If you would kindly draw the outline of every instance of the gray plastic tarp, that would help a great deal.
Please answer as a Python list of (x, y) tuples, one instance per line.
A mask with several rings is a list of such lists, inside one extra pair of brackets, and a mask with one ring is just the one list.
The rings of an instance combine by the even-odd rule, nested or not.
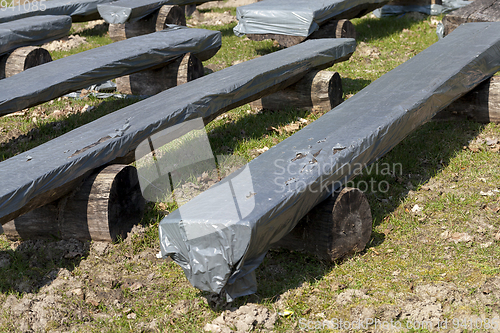
[(68, 34), (71, 28), (72, 21), (70, 16), (56, 15), (44, 15), (25, 18), (10, 22), (0, 23), (0, 55), (10, 52), (20, 47), (32, 45), (40, 45), (65, 36)]
[(72, 16), (74, 22), (91, 20), (99, 18), (97, 7), (98, 4), (111, 2), (111, 0), (44, 0), (42, 1), (25, 2), (24, 4), (17, 6), (2, 8), (0, 11), (0, 23), (16, 20), (21, 18), (42, 15), (67, 15)]
[(48, 101), (73, 91), (111, 79), (143, 70), (172, 60), (189, 52), (195, 55), (213, 50), (213, 55), (221, 46), (221, 32), (176, 26), (169, 26), (168, 29), (149, 34), (128, 39), (86, 51), (34, 67), (6, 79), (0, 80), (0, 116)]
[(165, 257), (170, 256), (181, 266), (192, 285), (202, 290), (216, 292), (226, 291), (228, 299), (254, 293), (257, 289), (254, 271), (262, 261), (270, 246), (291, 231), (300, 219), (360, 170), (384, 155), (421, 124), (431, 119), (433, 115), (495, 73), (500, 70), (500, 22), (490, 23), (472, 23), (461, 26), (452, 33), (377, 80), (311, 124), (262, 154), (240, 169), (165, 217), (159, 224), (161, 254)]
[(274, 86), (286, 83), (295, 78), (299, 79), (312, 69), (319, 67), (331, 66), (337, 60), (344, 59), (355, 51), (356, 42), (352, 39), (324, 39), (310, 41), (251, 60), (213, 73), (173, 88), (102, 117), (37, 147), (6, 160), (0, 163), (0, 222), (4, 224), (19, 215), (20, 211), (34, 199), (38, 202), (48, 192), (58, 189), (90, 171), (133, 152), (139, 144), (154, 134), (188, 120), (198, 118), (209, 119), (223, 110), (241, 105), (258, 98)]
[(320, 25), (331, 19), (348, 19), (356, 17), (360, 13), (354, 8), (371, 8), (370, 10), (383, 6), (389, 0), (322, 0), (318, 1), (302, 0), (265, 0), (257, 3), (244, 6), (238, 7), (236, 11), (236, 16), (239, 22), (234, 28), (234, 33), (238, 36), (242, 36), (246, 34), (276, 34), (307, 37), (319, 28)]
[(374, 10), (373, 14), (377, 17), (386, 17), (391, 16), (400, 15), (411, 12), (419, 12), (428, 15), (438, 15), (449, 12), (456, 9), (460, 8), (472, 3), (472, 1), (462, 0), (443, 0), (441, 5), (437, 4), (421, 5), (386, 5), (379, 9)]
[(213, 0), (165, 0), (161, 1), (155, 0), (120, 0), (115, 2), (106, 4), (101, 4), (97, 6), (100, 15), (105, 21), (111, 24), (121, 24), (127, 22), (134, 22), (152, 13), (163, 5), (181, 5), (199, 4), (210, 1), (215, 1)]

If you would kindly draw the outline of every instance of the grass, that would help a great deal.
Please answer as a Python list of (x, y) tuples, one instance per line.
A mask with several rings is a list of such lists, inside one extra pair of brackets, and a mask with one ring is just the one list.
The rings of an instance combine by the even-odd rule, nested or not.
[[(377, 186), (366, 191), (373, 217), (373, 235), (364, 251), (332, 264), (321, 262), (306, 254), (281, 250), (270, 251), (256, 272), (259, 285), (257, 295), (236, 299), (236, 306), (255, 301), (274, 311), (290, 310), (292, 315), (279, 317), (274, 329), (278, 332), (298, 330), (299, 319), (316, 320), (338, 318), (349, 319), (361, 309), (402, 306), (418, 287), (427, 284), (450, 283), (472, 297), (484, 282), (500, 273), (500, 250), (494, 236), (500, 229), (499, 213), (500, 197), (496, 191), (491, 195), (480, 194), (500, 188), (500, 156), (483, 142), (477, 151), (468, 148), (473, 139), (500, 136), (500, 126), (492, 124), (484, 125), (467, 120), (429, 122), (419, 128), (373, 166), (354, 179), (352, 183), (356, 187), (374, 180)], [(122, 296), (123, 309), (101, 303), (98, 307), (69, 297), (68, 302), (76, 302), (90, 313), (114, 314), (112, 319), (94, 320), (72, 314), (65, 325), (77, 327), (84, 331), (107, 332), (129, 332), (144, 329), (144, 323), (158, 322), (159, 329), (166, 332), (198, 332), (221, 313), (221, 309), (212, 309), (205, 300), (208, 294), (195, 289), (189, 285), (181, 268), (171, 261), (133, 260), (146, 252), (157, 252), (159, 247), (157, 233), (159, 219), (178, 207), (174, 202), (149, 204), (142, 222), (146, 229), (144, 233), (113, 245), (109, 253), (96, 259), (92, 257), (36, 264), (34, 259), (45, 254), (11, 250), (12, 242), (0, 237), (0, 253), (11, 257), (11, 265), (0, 272), (0, 302), (12, 294), (20, 298), (16, 279), (35, 280), (57, 268), (66, 268), (76, 277), (87, 276), (84, 288), (97, 288), (99, 275), (94, 272), (104, 262), (121, 274), (122, 286), (113, 288)], [(368, 17), (352, 20), (358, 33), (358, 48), (350, 60), (329, 68), (342, 75), (345, 99), (352, 96), (381, 76), (437, 41), (434, 19), (429, 18), (419, 21), (403, 18), (376, 19)], [(111, 99), (103, 101), (90, 98), (80, 101), (61, 99), (27, 110), (25, 115), (0, 119), (0, 161), (12, 156), (136, 101)], [(255, 112), (246, 104), (229, 112), (207, 125), (206, 129), (214, 155), (232, 154), (248, 161), (255, 157), (254, 150), (273, 146), (296, 132), (283, 129), (301, 118), (311, 122), (320, 118), (322, 113), (290, 108), (273, 112)], [(256, 42), (234, 36), (232, 32), (233, 24), (206, 28), (222, 31), (223, 46), (216, 56), (203, 64), (215, 71), (277, 50), (272, 41)], [(498, 306), (494, 304), (484, 309), (476, 305), (457, 302), (443, 303), (443, 318), (453, 319), (460, 314), (495, 314)], [(89, 44), (68, 52), (53, 54), (55, 59), (111, 42), (103, 32), (83, 30)], [(123, 282), (130, 280), (144, 281), (144, 272), (153, 273), (157, 280), (150, 287), (134, 291)], [(356, 298), (347, 304), (339, 303), (337, 297), (344, 294), (347, 289), (363, 290), (368, 298)], [(89, 113), (70, 112), (61, 118), (53, 116), (54, 110), (72, 107), (77, 110), (86, 104), (97, 107)], [(448, 236), (455, 233), (467, 233), (475, 238), (469, 242), (452, 242)], [(14, 330), (7, 320), (0, 320), (0, 330)], [(135, 319), (128, 318), (127, 307), (136, 315)], [(269, 131), (270, 125), (283, 131)], [(409, 330), (413, 332), (424, 332), (428, 330)]]

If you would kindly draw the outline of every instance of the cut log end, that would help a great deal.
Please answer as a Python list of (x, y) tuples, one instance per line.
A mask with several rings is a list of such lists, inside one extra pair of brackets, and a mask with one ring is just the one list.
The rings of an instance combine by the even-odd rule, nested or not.
[(22, 47), (15, 50), (11, 53), (9, 55), (5, 55), (0, 58), (0, 78), (5, 78), (10, 77), (23, 71), (36, 66), (52, 61), (51, 55), (46, 49), (38, 47), (30, 46)]
[(125, 76), (116, 79), (117, 87), (118, 91), (125, 94), (144, 95), (155, 95), (165, 90), (190, 81), (202, 76), (204, 71), (202, 63), (198, 58), (190, 53), (188, 53), (172, 62), (159, 68), (145, 70), (140, 72)]
[(372, 217), (368, 201), (363, 192), (355, 188), (344, 188), (336, 198), (331, 197), (315, 207), (303, 218), (291, 232), (274, 245), (291, 250), (310, 253), (322, 260), (332, 262), (347, 255), (362, 251), (370, 239), (372, 228)]
[(342, 81), (340, 75), (336, 72), (325, 70), (313, 70), (296, 83), (282, 90), (264, 97), (258, 100), (251, 102), (250, 106), (255, 110), (265, 109), (270, 110), (279, 110), (288, 107), (319, 111), (328, 111), (340, 104), (343, 100), (343, 96)]
[(156, 31), (160, 31), (165, 29), (166, 25), (171, 24), (183, 26), (186, 26), (186, 18), (184, 13), (184, 9), (180, 6), (176, 5), (165, 5), (160, 8), (157, 18), (156, 23)]
[(465, 118), (473, 120), (480, 123), (493, 123), (500, 124), (500, 76), (494, 76), (478, 85), (477, 87), (454, 102), (437, 114), (434, 118), (436, 120), (451, 120), (459, 118)]
[(134, 167), (126, 165), (110, 165), (99, 172), (93, 174), (83, 182), (81, 186), (70, 194), (56, 201), (25, 214), (3, 225), (4, 232), (9, 239), (28, 239), (49, 238), (89, 240), (113, 242), (120, 238), (125, 238), (132, 227), (140, 222), (145, 205), (145, 201), (142, 196), (138, 179), (137, 171)]

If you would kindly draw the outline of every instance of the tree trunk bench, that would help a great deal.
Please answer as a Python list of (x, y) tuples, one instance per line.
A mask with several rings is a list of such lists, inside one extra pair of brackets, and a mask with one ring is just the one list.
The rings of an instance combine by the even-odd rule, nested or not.
[(254, 271), (263, 260), (270, 247), (292, 231), (297, 224), (311, 209), (330, 196), (364, 168), (383, 156), (414, 130), (452, 102), (500, 70), (500, 23), (475, 23), (459, 27), (454, 32), (381, 77), (352, 97), (301, 130), (265, 152), (241, 168), (168, 215), (159, 223), (161, 254), (165, 257), (169, 256), (181, 266), (192, 285), (202, 290), (216, 293), (225, 292), (229, 300), (256, 292), (256, 280)]
[(39, 45), (66, 36), (71, 28), (71, 17), (67, 16), (58, 16), (49, 15), (45, 16), (29, 17), (10, 22), (0, 23), (0, 79), (14, 75), (29, 68), (34, 67), (52, 60), (49, 52), (43, 48), (32, 46)]
[(0, 178), (0, 222), (4, 224), (22, 214), (51, 202), (72, 191), (93, 170), (107, 164), (133, 161), (136, 147), (151, 135), (187, 120), (199, 117), (208, 122), (224, 112), (281, 89), (297, 81), (313, 69), (330, 67), (333, 63), (347, 59), (355, 50), (355, 40), (342, 40), (326, 39), (321, 41), (312, 40), (305, 43), (236, 65), (168, 90), (105, 116), (26, 152), (0, 162), (1, 173)]
[(237, 36), (245, 35), (252, 40), (274, 39), (282, 46), (287, 47), (298, 44), (309, 38), (355, 38), (355, 28), (348, 19), (362, 16), (369, 12), (386, 4), (388, 0), (365, 1), (361, 0), (333, 0), (314, 3), (307, 0), (293, 0), (289, 1), (279, 0), (266, 0), (237, 8), (236, 16), (239, 22), (234, 31)]
[(42, 103), (79, 89), (111, 79), (174, 61), (185, 54), (190, 53), (201, 60), (206, 60), (217, 52), (221, 44), (220, 32), (172, 26), (172, 28), (151, 34), (129, 39), (86, 51), (57, 60), (31, 69), (0, 81), (0, 116)]
[(100, 19), (100, 16), (97, 10), (97, 5), (103, 3), (108, 3), (113, 0), (52, 0), (48, 1), (44, 0), (42, 1), (37, 1), (27, 2), (22, 5), (3, 8), (0, 12), (0, 23), (17, 20), (22, 18), (35, 16), (48, 15), (67, 15), (71, 16), (73, 22), (83, 22)]
[[(99, 4), (97, 8), (100, 15), (105, 21), (111, 24), (122, 24), (128, 22), (134, 22), (154, 13), (162, 6), (180, 6), (201, 4), (212, 0), (143, 0), (139, 1), (135, 0), (120, 0), (114, 2)], [(182, 10), (182, 14), (184, 15), (184, 10)]]

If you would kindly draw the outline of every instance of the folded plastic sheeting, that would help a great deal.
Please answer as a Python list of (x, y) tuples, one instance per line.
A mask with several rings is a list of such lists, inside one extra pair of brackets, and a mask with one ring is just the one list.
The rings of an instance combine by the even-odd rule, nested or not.
[(25, 18), (10, 22), (0, 23), (0, 55), (10, 52), (20, 47), (32, 45), (39, 45), (65, 36), (68, 34), (71, 27), (72, 21), (70, 16), (56, 15), (58, 16), (48, 15), (44, 16), (37, 16)]
[(170, 61), (186, 53), (190, 52), (195, 55), (211, 50), (217, 51), (221, 45), (221, 36), (220, 32), (176, 26), (170, 26), (165, 30), (132, 38), (93, 49), (34, 67), (8, 78), (0, 80), (0, 116), (48, 101), (73, 91), (114, 78), (126, 75)]
[(238, 37), (247, 34), (277, 34), (306, 37), (318, 29), (319, 25), (331, 19), (348, 19), (356, 17), (361, 13), (361, 15), (374, 9), (382, 6), (388, 2), (388, 0), (322, 0), (318, 1), (302, 0), (267, 0), (244, 6), (238, 7), (236, 11), (236, 16), (239, 22), (233, 30)]
[(192, 285), (202, 290), (216, 292), (226, 291), (229, 299), (256, 292), (255, 269), (262, 261), (270, 246), (292, 230), (302, 217), (344, 183), (360, 169), (384, 155), (416, 128), (454, 100), (467, 92), (500, 69), (500, 23), (474, 23), (461, 26), (451, 34), (377, 80), (355, 95), (297, 133), (262, 154), (242, 168), (168, 215), (159, 224), (161, 255), (171, 257), (181, 266)]
[(100, 18), (97, 11), (97, 5), (101, 3), (107, 3), (113, 0), (43, 0), (41, 1), (25, 2), (24, 4), (17, 6), (3, 8), (0, 11), (0, 23), (16, 20), (21, 18), (42, 15), (68, 15), (73, 17), (73, 22), (91, 20)]
[(386, 5), (379, 9), (374, 10), (373, 14), (377, 17), (385, 17), (390, 16), (401, 15), (410, 12), (419, 12), (428, 15), (439, 15), (465, 6), (473, 2), (472, 1), (462, 0), (443, 0), (441, 5), (437, 4), (421, 5), (396, 5), (390, 4)]
[(274, 86), (287, 83), (294, 78), (298, 79), (314, 68), (327, 66), (353, 53), (357, 42), (352, 39), (323, 39), (310, 41), (224, 69), (173, 88), (105, 116), (28, 151), (8, 159), (0, 163), (0, 223), (4, 224), (22, 213), (25, 206), (32, 208), (31, 202), (40, 203), (42, 198), (90, 171), (134, 151), (138, 145), (153, 134), (190, 119), (199, 118), (209, 119), (214, 115), (229, 108), (239, 106), (257, 98)]
[(142, 18), (152, 13), (160, 7), (164, 5), (182, 5), (199, 4), (210, 1), (215, 1), (213, 0), (136, 0), (120, 0), (115, 2), (106, 4), (101, 4), (97, 6), (100, 15), (105, 21), (111, 24), (121, 24), (127, 22), (133, 22)]

